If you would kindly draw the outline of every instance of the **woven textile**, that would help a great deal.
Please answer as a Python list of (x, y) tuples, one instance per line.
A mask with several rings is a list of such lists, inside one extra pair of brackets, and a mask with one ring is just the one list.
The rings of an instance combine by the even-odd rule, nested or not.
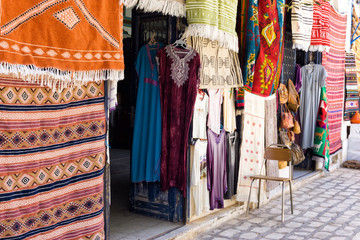
[(346, 53), (345, 65), (346, 75), (345, 83), (346, 89), (345, 87), (346, 92), (345, 97), (344, 120), (350, 120), (354, 113), (359, 110), (359, 95), (357, 79), (358, 79), (358, 74), (356, 70), (356, 58), (354, 53)]
[[(240, 160), (237, 193), (237, 201), (244, 202), (248, 200), (250, 184), (251, 184), (250, 176), (252, 175), (265, 174), (265, 167), (263, 167), (265, 144), (265, 113), (266, 101), (276, 101), (276, 97), (275, 94), (269, 97), (265, 98), (245, 91), (245, 99), (246, 103), (244, 111), (244, 127), (242, 135), (241, 154)], [(258, 183), (253, 185), (254, 190), (249, 201), (253, 202), (257, 202), (257, 195)], [(262, 199), (265, 200), (265, 184), (263, 180), (262, 192), (261, 190)]]
[(330, 13), (330, 35), (331, 43), (329, 52), (323, 52), (323, 57), (322, 62), (327, 71), (328, 75), (326, 82), (326, 88), (328, 100), (329, 135), (330, 145), (330, 154), (334, 153), (342, 147), (341, 136), (341, 127), (343, 116), (344, 93), (345, 61), (345, 49), (346, 27), (346, 21), (347, 19), (346, 15), (339, 15), (331, 6)]
[(323, 162), (324, 165), (323, 165), (325, 169), (329, 170), (329, 152), (330, 148), (329, 143), (329, 136), (328, 113), (328, 104), (326, 92), (326, 87), (323, 87), (321, 90), (320, 102), (318, 114), (316, 122), (316, 126), (315, 130), (314, 141), (313, 154), (314, 152), (313, 160)]
[[(329, 13), (335, 11), (331, 6), (329, 2), (325, 2), (324, 0), (318, 0), (320, 5), (314, 3), (313, 10), (313, 22), (311, 40), (311, 45), (309, 49), (311, 51), (328, 51), (330, 47), (330, 38), (331, 40), (330, 31), (330, 26), (334, 24), (330, 19), (331, 17)], [(346, 23), (345, 25), (345, 31), (346, 29)]]
[(291, 15), (292, 33), (293, 47), (301, 50), (308, 51), (311, 41), (311, 34), (313, 23), (313, 4), (306, 4), (306, 0), (293, 0), (292, 3)]
[[(355, 54), (356, 58), (356, 67), (358, 76), (357, 80), (358, 86), (358, 90), (360, 94), (360, 39), (357, 39), (352, 45), (351, 47)], [(358, 16), (356, 13), (355, 8), (353, 9), (352, 18), (352, 30), (351, 35), (352, 35), (354, 39), (359, 36), (360, 36), (360, 31), (359, 27), (357, 30), (356, 28), (358, 25), (360, 21)], [(356, 30), (356, 33), (355, 31)]]
[(90, 81), (107, 79), (117, 81), (124, 78), (124, 66), (122, 36), (123, 9), (118, 0), (105, 0), (101, 1), (85, 0), (20, 0), (16, 1), (10, 0), (2, 0), (1, 6), (0, 57), (2, 61), (0, 68), (0, 73), (7, 74), (12, 77), (24, 79), (54, 88), (64, 89), (69, 84), (83, 84)]
[(124, 3), (127, 8), (132, 8), (136, 6), (137, 4), (137, 9), (143, 10), (145, 12), (160, 12), (167, 15), (170, 15), (178, 17), (183, 17), (186, 15), (185, 0), (124, 0)]
[(222, 88), (227, 88), (242, 87), (243, 85), (241, 70), (238, 54), (233, 51), (223, 47), (221, 47), (217, 41), (212, 41), (208, 39), (200, 37), (190, 37), (189, 44), (199, 53), (202, 65), (200, 71), (200, 84), (199, 88), (206, 89), (213, 88), (217, 89)]
[(104, 83), (96, 83), (92, 82), (73, 90), (65, 89), (60, 93), (54, 92), (51, 89), (13, 79), (0, 79), (0, 209), (0, 239), (29, 239), (34, 240), (57, 239), (104, 239), (103, 192), (103, 179), (105, 160), (105, 137), (106, 129), (104, 103)]
[(186, 13), (187, 21), (189, 25), (185, 33), (186, 37), (193, 36), (203, 37), (214, 41), (216, 40), (224, 47), (234, 51), (238, 53), (238, 37), (236, 31), (236, 22), (237, 8), (238, 0), (229, 0), (225, 1), (221, 0), (186, 0)]

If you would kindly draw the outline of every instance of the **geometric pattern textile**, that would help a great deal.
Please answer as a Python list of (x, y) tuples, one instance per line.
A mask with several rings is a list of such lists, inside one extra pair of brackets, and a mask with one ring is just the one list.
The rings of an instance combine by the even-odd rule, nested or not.
[(328, 100), (329, 137), (330, 147), (330, 155), (341, 149), (342, 145), (341, 136), (341, 128), (343, 117), (344, 102), (345, 62), (345, 49), (346, 29), (347, 19), (346, 15), (340, 15), (330, 6), (330, 18), (329, 22), (330, 26), (330, 48), (328, 52), (323, 52), (323, 58), (322, 63), (328, 74), (326, 81), (326, 89)]
[(320, 52), (329, 50), (331, 44), (331, 40), (330, 25), (335, 23), (331, 23), (331, 18), (330, 16), (332, 11), (336, 11), (332, 7), (329, 2), (322, 0), (318, 0), (319, 4), (313, 4), (313, 18), (311, 38), (311, 45), (309, 49), (311, 51), (320, 51)]
[(346, 121), (350, 120), (354, 113), (359, 110), (359, 97), (358, 84), (357, 82), (358, 78), (358, 74), (356, 70), (356, 58), (354, 53), (346, 53), (345, 69), (346, 71), (346, 83), (345, 81), (346, 86), (345, 91), (346, 89), (345, 101), (344, 116), (344, 120)]
[[(356, 57), (356, 66), (358, 78), (357, 77), (358, 88), (359, 94), (360, 92), (360, 39), (358, 39), (352, 44), (351, 48), (354, 52)], [(355, 39), (359, 36), (360, 36), (360, 29), (355, 27), (359, 26), (358, 25), (360, 21), (360, 20), (357, 14), (356, 13), (355, 8), (353, 9), (352, 18), (352, 28), (351, 37), (352, 35), (354, 40)]]
[(105, 239), (103, 209), (104, 205), (103, 194), (103, 175), (106, 158), (105, 151), (105, 136), (106, 132), (104, 82), (91, 82), (73, 89), (66, 88), (61, 92), (54, 92), (49, 88), (15, 79), (1, 78), (0, 83), (0, 239), (94, 239), (98, 240)]
[(0, 67), (0, 73), (16, 78), (24, 79), (30, 82), (37, 82), (52, 88), (56, 87), (61, 89), (74, 84), (84, 84), (90, 81), (110, 80), (117, 81), (123, 79), (124, 71), (124, 62), (122, 44), (123, 4), (119, 4), (119, 0), (105, 0), (101, 1), (85, 0), (2, 0), (0, 8), (1, 12), (0, 37), (0, 57), (2, 61)]

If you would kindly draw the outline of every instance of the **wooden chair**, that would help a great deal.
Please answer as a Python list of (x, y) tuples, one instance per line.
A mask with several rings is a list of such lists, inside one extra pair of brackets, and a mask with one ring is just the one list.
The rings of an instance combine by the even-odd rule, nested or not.
[(266, 148), (263, 164), (262, 168), (268, 160), (285, 161), (289, 163), (289, 177), (287, 178), (276, 177), (261, 175), (250, 176), (251, 181), (252, 180), (250, 188), (247, 207), (246, 216), (248, 215), (250, 204), (250, 200), (252, 188), (253, 184), (255, 180), (259, 180), (258, 197), (258, 209), (260, 206), (261, 180), (277, 181), (282, 183), (282, 222), (284, 222), (284, 199), (285, 183), (289, 181), (290, 190), (291, 212), (293, 215), (293, 210), (292, 187), (292, 175), (293, 177), (292, 171), (293, 167), (292, 166), (292, 151), (290, 147), (286, 145), (278, 144), (273, 144)]

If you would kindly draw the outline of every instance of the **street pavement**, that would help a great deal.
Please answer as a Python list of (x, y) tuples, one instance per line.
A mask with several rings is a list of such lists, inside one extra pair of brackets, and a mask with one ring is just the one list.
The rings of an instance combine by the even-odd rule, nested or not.
[(294, 191), (293, 195), (294, 203), (294, 215), (291, 216), (289, 194), (285, 195), (286, 202), (285, 215), (285, 222), (281, 224), (281, 197), (273, 200), (259, 209), (251, 210), (248, 217), (242, 215), (229, 221), (218, 228), (212, 229), (196, 237), (196, 239), (207, 240), (244, 239), (284, 239), (299, 240), (306, 239), (313, 240), (317, 239), (336, 240), (360, 240), (360, 170), (355, 170), (342, 168), (322, 177), (317, 179)]

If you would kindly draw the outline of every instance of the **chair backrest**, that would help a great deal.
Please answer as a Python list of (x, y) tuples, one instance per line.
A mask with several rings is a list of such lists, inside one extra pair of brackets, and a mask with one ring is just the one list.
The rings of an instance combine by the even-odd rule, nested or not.
[(270, 160), (284, 161), (291, 162), (292, 158), (291, 150), (286, 148), (279, 148), (271, 147), (267, 147), (265, 153), (265, 159)]

